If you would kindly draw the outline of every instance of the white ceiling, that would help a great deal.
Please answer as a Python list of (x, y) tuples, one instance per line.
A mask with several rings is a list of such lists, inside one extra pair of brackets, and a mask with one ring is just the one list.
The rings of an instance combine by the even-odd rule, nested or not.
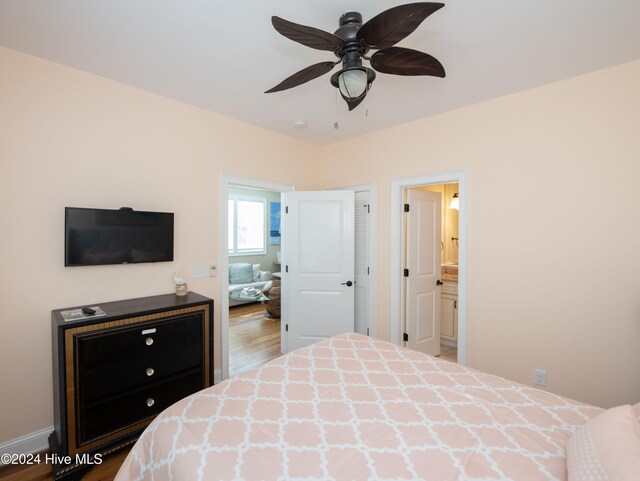
[[(330, 73), (294, 89), (269, 95), (262, 93), (296, 71), (314, 63), (335, 59), (332, 53), (312, 50), (280, 36), (270, 24), (271, 15), (334, 32), (341, 14), (352, 9), (361, 12), (365, 21), (379, 12), (411, 0), (333, 0), (311, 1), (289, 0), (0, 0), (0, 45), (64, 64), (313, 143), (329, 143), (573, 76), (640, 58), (640, 0), (445, 0), (446, 6), (425, 20), (418, 29), (398, 45), (428, 52), (444, 63), (447, 78), (407, 77), (379, 74), (364, 102), (351, 113), (329, 82)], [(307, 129), (297, 129), (292, 122), (298, 118), (308, 121)]]

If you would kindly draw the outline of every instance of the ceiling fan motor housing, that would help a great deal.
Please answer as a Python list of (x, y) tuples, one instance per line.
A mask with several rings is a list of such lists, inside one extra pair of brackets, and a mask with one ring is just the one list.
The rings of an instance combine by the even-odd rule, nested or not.
[(339, 28), (333, 33), (337, 36), (343, 39), (345, 43), (345, 45), (342, 49), (335, 52), (336, 56), (342, 57), (345, 52), (358, 51), (363, 55), (368, 49), (365, 48), (357, 37), (357, 32), (362, 25), (362, 15), (357, 12), (347, 12), (340, 17), (339, 24)]

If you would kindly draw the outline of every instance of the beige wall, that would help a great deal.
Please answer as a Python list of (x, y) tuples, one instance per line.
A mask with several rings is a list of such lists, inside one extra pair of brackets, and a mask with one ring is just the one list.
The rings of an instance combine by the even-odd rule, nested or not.
[[(0, 264), (3, 272), (0, 278), (0, 443), (52, 425), (50, 309), (67, 306), (172, 292), (170, 272), (219, 261), (219, 181), (221, 172), (294, 184), (298, 190), (376, 182), (378, 195), (378, 336), (389, 337), (390, 180), (396, 178), (468, 168), (470, 181), (470, 364), (529, 384), (533, 368), (547, 369), (550, 390), (604, 406), (640, 400), (637, 368), (640, 364), (640, 205), (634, 193), (640, 173), (640, 90), (640, 62), (628, 64), (401, 126), (326, 147), (313, 146), (95, 76), (0, 48)], [(176, 250), (174, 263), (70, 268), (63, 267), (63, 207), (67, 205), (173, 211), (176, 215)], [(190, 289), (218, 299), (219, 279), (190, 280)]]
[(331, 145), (322, 149), (324, 183), (331, 186), (376, 182), (378, 187), (378, 275), (377, 279), (378, 335), (389, 335), (390, 276), (390, 183), (392, 179), (465, 169), (469, 172), (469, 244), (470, 266), (469, 320), (470, 366), (530, 384), (534, 367), (548, 371), (548, 390), (604, 406), (640, 401), (640, 204), (637, 185), (640, 180), (640, 62), (633, 62)]
[[(50, 309), (68, 306), (173, 292), (170, 274), (179, 267), (191, 290), (218, 299), (219, 277), (192, 281), (189, 276), (191, 266), (219, 262), (219, 197), (220, 173), (252, 177), (258, 172), (266, 179), (295, 184), (298, 189), (318, 187), (307, 180), (314, 152), (307, 144), (92, 75), (0, 48), (0, 205), (0, 271), (0, 443), (53, 425)], [(64, 206), (117, 208), (126, 205), (137, 209), (175, 212), (175, 261), (171, 263), (64, 268)]]

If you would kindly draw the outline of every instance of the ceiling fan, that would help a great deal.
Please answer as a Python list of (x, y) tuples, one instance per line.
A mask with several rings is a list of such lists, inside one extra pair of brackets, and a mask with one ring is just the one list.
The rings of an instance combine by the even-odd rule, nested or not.
[[(279, 33), (288, 38), (303, 45), (320, 50), (332, 51), (340, 60), (320, 62), (295, 73), (264, 93), (278, 92), (298, 86), (331, 71), (337, 64), (342, 63), (342, 69), (331, 77), (331, 84), (338, 88), (350, 111), (362, 103), (376, 76), (376, 72), (407, 76), (424, 75), (445, 78), (444, 66), (435, 58), (422, 52), (394, 45), (409, 35), (430, 15), (445, 5), (441, 3), (421, 2), (397, 6), (382, 12), (363, 24), (361, 14), (357, 12), (347, 12), (340, 17), (339, 27), (333, 34), (315, 28), (294, 23), (276, 16), (272, 16), (272, 24)], [(369, 61), (373, 70), (362, 65), (362, 59)], [(379, 50), (368, 58), (367, 53), (372, 50)]]

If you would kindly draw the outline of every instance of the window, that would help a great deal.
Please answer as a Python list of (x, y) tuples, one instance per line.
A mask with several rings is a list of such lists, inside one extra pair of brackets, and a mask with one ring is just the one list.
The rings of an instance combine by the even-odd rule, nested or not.
[(228, 202), (228, 251), (230, 255), (266, 254), (266, 199), (230, 196)]

